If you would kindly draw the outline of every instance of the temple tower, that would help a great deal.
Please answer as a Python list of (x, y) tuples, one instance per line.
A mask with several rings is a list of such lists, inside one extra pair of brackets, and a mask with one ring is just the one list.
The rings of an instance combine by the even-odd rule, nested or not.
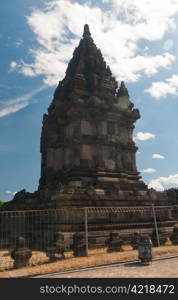
[(75, 194), (80, 193), (84, 193), (88, 191), (105, 196), (112, 195), (118, 197), (125, 192), (136, 191), (141, 190), (146, 191), (148, 187), (139, 179), (141, 178), (137, 170), (135, 156), (137, 149), (133, 140), (133, 134), (134, 124), (140, 116), (138, 109), (135, 110), (123, 81), (119, 87), (109, 68), (106, 64), (100, 50), (96, 46), (90, 34), (89, 26), (85, 24), (83, 36), (70, 61), (64, 79), (59, 84), (55, 91), (53, 100), (48, 110), (48, 114), (44, 114), (41, 141), (41, 153), (42, 157), (39, 190), (45, 199), (59, 199), (61, 194), (70, 193)]

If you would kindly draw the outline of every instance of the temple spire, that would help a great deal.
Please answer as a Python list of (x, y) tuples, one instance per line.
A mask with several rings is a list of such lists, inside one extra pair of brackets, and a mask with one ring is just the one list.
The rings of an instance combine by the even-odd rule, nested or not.
[(91, 35), (90, 31), (89, 26), (88, 24), (85, 24), (84, 27), (83, 37), (85, 38), (86, 37), (90, 37)]
[(82, 98), (86, 100), (92, 96), (100, 96), (102, 100), (107, 99), (113, 96), (113, 101), (116, 94), (117, 84), (115, 79), (112, 75), (110, 68), (106, 64), (103, 57), (101, 52), (96, 46), (91, 36), (89, 25), (85, 24), (84, 26), (83, 37), (80, 41), (78, 47), (74, 51), (72, 59), (70, 61), (66, 71), (65, 77), (62, 81), (58, 86), (54, 94), (54, 99), (61, 99), (58, 101), (72, 101), (76, 98)]
[(124, 81), (121, 81), (121, 84), (117, 94), (118, 97), (126, 96), (129, 97), (128, 91), (125, 85)]

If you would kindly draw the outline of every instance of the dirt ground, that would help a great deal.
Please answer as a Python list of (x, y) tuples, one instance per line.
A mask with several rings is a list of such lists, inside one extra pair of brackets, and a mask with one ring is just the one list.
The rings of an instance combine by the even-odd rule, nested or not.
[[(16, 270), (9, 270), (0, 272), (0, 278), (19, 277), (27, 276), (31, 276), (50, 273), (56, 272), (60, 272), (68, 270), (73, 270), (86, 267), (102, 265), (127, 261), (134, 260), (138, 259), (138, 252), (135, 250), (131, 250), (131, 247), (126, 246), (123, 252), (106, 253), (106, 249), (91, 250), (88, 257), (84, 257), (76, 258), (72, 257), (71, 253), (69, 253), (65, 260), (60, 260), (56, 262), (52, 263), (45, 263), (45, 261), (40, 266), (39, 263), (41, 261), (36, 261), (36, 265)], [(169, 255), (178, 254), (178, 246), (174, 246), (170, 245), (171, 246), (164, 246), (153, 248), (153, 257), (157, 257), (165, 255)], [(43, 257), (44, 261), (47, 259)], [(37, 256), (39, 258), (39, 252)]]

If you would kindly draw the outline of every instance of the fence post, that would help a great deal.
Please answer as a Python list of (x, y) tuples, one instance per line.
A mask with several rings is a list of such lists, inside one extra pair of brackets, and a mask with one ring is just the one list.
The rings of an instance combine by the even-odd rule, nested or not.
[(86, 246), (86, 256), (88, 256), (88, 214), (87, 207), (84, 208), (85, 220), (85, 232)]
[(156, 232), (157, 244), (159, 248), (160, 244), (159, 236), (157, 223), (155, 209), (154, 204), (152, 204), (152, 208), (154, 221), (155, 229)]

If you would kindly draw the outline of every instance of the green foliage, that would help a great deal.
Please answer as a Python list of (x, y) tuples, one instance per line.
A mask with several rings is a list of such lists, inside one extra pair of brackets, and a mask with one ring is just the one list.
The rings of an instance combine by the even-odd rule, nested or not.
[(4, 201), (0, 200), (0, 206), (6, 202)]

